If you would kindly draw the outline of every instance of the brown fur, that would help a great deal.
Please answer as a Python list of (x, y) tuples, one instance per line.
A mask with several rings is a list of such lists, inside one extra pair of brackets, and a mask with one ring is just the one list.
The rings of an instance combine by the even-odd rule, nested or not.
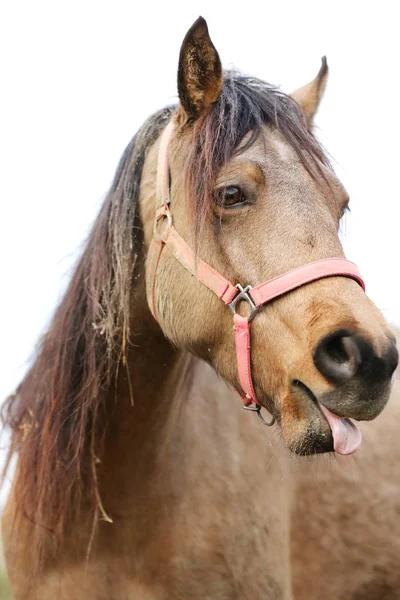
[[(241, 412), (237, 397), (222, 379), (238, 388), (231, 312), (165, 250), (157, 276), (156, 301), (159, 324), (151, 317), (146, 297), (145, 264), (154, 218), (156, 165), (160, 131), (170, 117), (176, 119), (179, 131), (170, 148), (172, 210), (176, 228), (204, 259), (231, 280), (255, 284), (317, 258), (343, 255), (336, 230), (348, 198), (306, 127), (294, 101), (259, 81), (228, 75), (216, 99), (214, 77), (202, 79), (205, 68), (195, 71), (206, 102), (188, 120), (181, 117), (198, 99), (196, 86), (180, 73), (181, 109), (161, 111), (147, 122), (128, 148), (69, 288), (38, 351), (37, 359), (17, 392), (6, 404), (5, 419), (13, 434), (11, 452), (20, 452), (14, 485), (3, 519), (4, 546), (15, 600), (139, 598), (143, 600), (205, 598), (216, 600), (307, 599), (395, 598), (399, 584), (397, 562), (400, 540), (394, 446), (398, 408), (394, 399), (379, 419), (365, 426), (366, 440), (356, 459), (299, 458), (288, 452), (319, 453), (321, 438), (330, 439), (329, 427), (304, 390), (311, 389), (316, 397), (339, 391), (316, 370), (311, 353), (320, 339), (337, 328), (350, 327), (368, 340), (380, 358), (390, 342), (390, 333), (381, 315), (355, 282), (344, 278), (325, 279), (305, 286), (265, 307), (252, 324), (252, 365), (257, 396), (279, 419), (275, 429), (265, 429), (253, 415)], [(251, 202), (240, 209), (226, 210), (213, 202), (214, 189), (239, 183)], [(201, 58), (213, 73), (216, 59), (203, 22), (199, 21), (183, 45), (181, 61), (192, 51), (188, 40), (201, 36)], [(349, 409), (361, 411), (369, 392), (365, 386), (356, 393)], [(386, 381), (380, 399), (369, 402), (378, 413), (389, 395)]]

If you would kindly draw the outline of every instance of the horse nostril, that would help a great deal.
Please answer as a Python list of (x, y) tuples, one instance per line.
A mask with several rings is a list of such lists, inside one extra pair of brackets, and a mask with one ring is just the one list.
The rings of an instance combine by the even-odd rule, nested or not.
[(314, 353), (314, 362), (319, 371), (331, 382), (337, 384), (343, 383), (356, 375), (371, 382), (389, 379), (398, 365), (398, 352), (395, 344), (391, 339), (389, 346), (382, 356), (378, 357), (370, 342), (361, 336), (346, 330), (340, 330), (325, 337), (318, 343)]
[(362, 348), (359, 342), (361, 338), (344, 330), (340, 330), (323, 338), (318, 344), (314, 353), (314, 362), (319, 371), (330, 381), (337, 384), (342, 383), (356, 375), (363, 360), (362, 354), (365, 354), (365, 348)]
[(391, 377), (396, 369), (399, 361), (399, 354), (397, 348), (395, 339), (390, 339), (390, 344), (388, 348), (385, 352), (382, 358), (382, 362), (383, 362), (386, 374), (389, 377)]

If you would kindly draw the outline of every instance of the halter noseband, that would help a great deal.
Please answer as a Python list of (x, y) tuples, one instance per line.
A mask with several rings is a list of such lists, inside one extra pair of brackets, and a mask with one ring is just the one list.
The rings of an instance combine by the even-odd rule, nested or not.
[[(151, 288), (151, 299), (150, 306), (153, 316), (157, 320), (155, 304), (155, 289), (157, 272), (163, 249), (167, 245), (175, 258), (195, 277), (222, 300), (229, 307), (233, 314), (234, 329), (238, 374), (242, 390), (239, 394), (244, 402), (244, 407), (257, 412), (264, 424), (272, 425), (275, 419), (269, 424), (264, 420), (260, 412), (261, 405), (256, 396), (253, 384), (251, 368), (251, 355), (250, 324), (260, 307), (282, 295), (314, 281), (331, 276), (342, 276), (354, 279), (365, 291), (364, 282), (356, 265), (347, 259), (339, 258), (328, 258), (315, 261), (285, 273), (255, 287), (234, 285), (222, 275), (195, 255), (192, 249), (179, 234), (174, 227), (170, 207), (170, 189), (168, 156), (166, 152), (175, 127), (172, 119), (162, 134), (158, 156), (156, 200), (156, 213), (152, 240), (147, 258), (146, 277), (148, 284)], [(243, 301), (248, 302), (251, 314), (243, 316), (236, 312), (236, 305)], [(160, 220), (166, 220), (161, 233), (159, 230)]]

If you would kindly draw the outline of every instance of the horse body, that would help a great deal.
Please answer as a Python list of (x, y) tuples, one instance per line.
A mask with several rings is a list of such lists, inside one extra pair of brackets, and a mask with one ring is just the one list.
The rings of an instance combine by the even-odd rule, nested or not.
[[(29, 533), (16, 537), (12, 527), (15, 502), (11, 497), (2, 522), (10, 578), (16, 599), (139, 599), (144, 600), (202, 598), (225, 600), (269, 598), (292, 600), (329, 598), (398, 599), (400, 534), (397, 517), (400, 509), (399, 483), (396, 479), (396, 435), (400, 409), (398, 389), (379, 421), (363, 426), (365, 443), (358, 457), (333, 461), (323, 455), (314, 465), (309, 459), (292, 457), (275, 431), (263, 427), (253, 414), (243, 414), (233, 393), (208, 365), (190, 356), (179, 356), (164, 339), (156, 346), (146, 330), (137, 336), (142, 362), (132, 375), (136, 390), (134, 414), (130, 402), (126, 380), (121, 382), (118, 407), (113, 407), (101, 468), (103, 502), (114, 523), (102, 522), (86, 562), (87, 523), (74, 528), (57, 565), (49, 564), (38, 585), (31, 569), (35, 559), (19, 540), (29, 539)], [(158, 374), (152, 378), (139, 375), (147, 360), (152, 365), (142, 372)]]
[[(215, 183), (225, 182), (223, 202), (235, 201), (239, 183), (252, 202), (234, 202), (244, 213), (229, 211), (218, 195), (216, 204), (196, 216), (199, 232), (188, 217), (184, 185), (180, 178), (197, 138), (204, 135), (203, 148), (210, 146), (209, 123), (192, 134), (205, 102), (215, 104), (221, 89), (221, 70), (203, 22), (198, 22), (184, 40), (179, 73), (180, 108), (159, 113), (139, 133), (122, 160), (115, 181), (66, 296), (42, 345), (37, 362), (8, 406), (7, 421), (14, 429), (13, 444), (20, 454), (14, 487), (3, 517), (4, 548), (15, 600), (86, 599), (150, 600), (199, 598), (212, 600), (261, 599), (303, 600), (396, 599), (400, 585), (397, 563), (400, 535), (397, 524), (399, 485), (395, 480), (396, 449), (392, 447), (399, 411), (394, 395), (380, 418), (364, 427), (366, 441), (355, 458), (303, 457), (295, 455), (333, 450), (333, 436), (318, 406), (338, 411), (337, 417), (375, 418), (386, 402), (396, 358), (391, 335), (380, 314), (355, 282), (341, 278), (317, 281), (266, 306), (253, 322), (251, 363), (258, 398), (277, 418), (278, 426), (266, 429), (255, 415), (241, 410), (238, 398), (221, 376), (239, 390), (230, 312), (182, 267), (165, 248), (153, 286), (146, 275), (146, 260), (153, 233), (159, 136), (169, 119), (175, 119), (178, 131), (170, 149), (172, 207), (179, 232), (202, 256), (232, 280), (262, 281), (319, 257), (342, 256), (336, 230), (345, 199), (343, 189), (323, 164), (316, 170), (323, 180), (330, 180), (330, 193), (323, 196), (312, 175), (313, 164), (304, 159), (298, 137), (318, 163), (323, 157), (287, 99), (282, 100), (289, 114), (280, 131), (266, 120), (253, 140), (245, 128), (219, 166)], [(324, 68), (313, 85), (297, 95), (309, 123), (324, 87)], [(259, 92), (260, 82), (246, 86), (238, 79), (226, 104), (230, 106), (243, 86), (244, 102)], [(269, 91), (264, 95), (273, 116), (279, 109), (280, 98)], [(323, 344), (323, 367), (314, 359)], [(152, 293), (158, 324), (150, 312)], [(192, 69), (197, 52), (202, 69)], [(201, 189), (201, 175), (193, 182)]]

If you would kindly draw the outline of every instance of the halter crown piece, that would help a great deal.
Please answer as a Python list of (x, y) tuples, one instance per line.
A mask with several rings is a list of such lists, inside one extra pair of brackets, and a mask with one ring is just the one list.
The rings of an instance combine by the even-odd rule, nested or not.
[[(156, 212), (152, 240), (147, 258), (146, 273), (147, 282), (151, 289), (151, 302), (150, 307), (153, 315), (156, 320), (155, 293), (157, 272), (163, 250), (167, 246), (174, 257), (196, 278), (200, 281), (229, 307), (233, 314), (233, 325), (236, 349), (237, 367), (241, 391), (237, 390), (243, 401), (245, 408), (256, 411), (265, 425), (273, 425), (275, 418), (268, 424), (263, 418), (260, 411), (261, 405), (256, 396), (253, 384), (251, 366), (251, 349), (250, 326), (260, 307), (282, 295), (314, 281), (327, 277), (342, 276), (354, 279), (365, 290), (364, 282), (356, 265), (347, 259), (339, 258), (327, 258), (308, 263), (303, 266), (287, 272), (254, 287), (239, 284), (234, 285), (212, 267), (197, 257), (192, 249), (179, 234), (174, 227), (170, 205), (170, 190), (168, 152), (169, 143), (175, 128), (173, 120), (171, 120), (162, 134), (158, 156), (156, 194)], [(249, 316), (243, 316), (236, 312), (236, 305), (243, 301), (249, 303), (250, 311)], [(160, 227), (160, 220), (166, 221)]]

